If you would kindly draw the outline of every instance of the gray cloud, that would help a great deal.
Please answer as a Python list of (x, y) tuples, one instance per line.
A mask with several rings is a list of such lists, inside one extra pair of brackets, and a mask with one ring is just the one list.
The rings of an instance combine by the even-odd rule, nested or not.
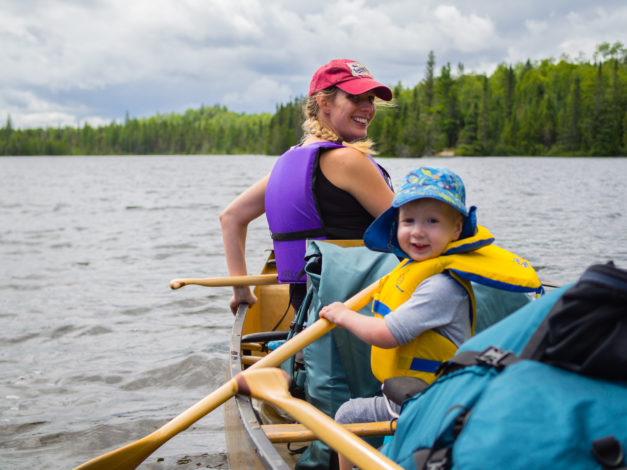
[(627, 4), (621, 0), (595, 2), (571, 1), (473, 1), (353, 0), (294, 2), (287, 0), (212, 0), (203, 2), (162, 0), (102, 0), (95, 2), (40, 0), (32, 1), (10, 0), (0, 3), (0, 120), (9, 114), (17, 127), (76, 125), (87, 121), (95, 125), (123, 119), (126, 112), (135, 117), (180, 111), (202, 105), (223, 104), (237, 112), (272, 112), (277, 104), (306, 93), (309, 79), (317, 67), (333, 58), (346, 57), (363, 61), (384, 83), (411, 86), (423, 79), (427, 54), (432, 49), (439, 65), (464, 63), (467, 71), (490, 72), (500, 63), (514, 63), (568, 54), (574, 58), (581, 52), (589, 59), (600, 42), (626, 42)]

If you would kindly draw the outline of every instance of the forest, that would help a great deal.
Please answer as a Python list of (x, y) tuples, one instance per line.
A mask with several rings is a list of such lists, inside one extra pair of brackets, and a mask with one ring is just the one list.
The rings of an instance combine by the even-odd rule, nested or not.
[[(393, 157), (419, 157), (428, 155), (501, 156), (627, 156), (627, 49), (618, 42), (599, 44), (592, 60), (565, 57), (509, 65), (502, 62), (491, 75), (465, 72), (463, 63), (453, 67), (448, 63), (437, 68), (435, 53), (430, 51), (423, 80), (409, 89), (399, 83), (393, 87), (394, 97), (393, 105), (380, 107), (367, 135), (375, 141), (379, 155)], [(0, 156), (39, 155), (203, 154), (256, 154), (279, 155), (301, 139), (303, 97), (277, 105), (274, 113), (247, 114), (233, 112), (219, 105), (138, 119), (127, 116), (123, 122), (112, 122), (105, 126), (93, 127), (86, 123), (80, 127), (14, 129), (9, 115), (0, 132)]]

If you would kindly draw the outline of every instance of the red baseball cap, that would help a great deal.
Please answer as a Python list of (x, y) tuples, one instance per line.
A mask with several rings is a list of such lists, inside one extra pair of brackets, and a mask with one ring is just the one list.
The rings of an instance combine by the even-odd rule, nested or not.
[(310, 96), (319, 91), (335, 85), (336, 86), (347, 93), (355, 95), (359, 95), (369, 91), (373, 91), (377, 97), (385, 101), (390, 101), (392, 98), (392, 92), (389, 88), (374, 80), (372, 75), (369, 71), (362, 63), (346, 59), (333, 60), (319, 68), (315, 73), (310, 84), (309, 95)]

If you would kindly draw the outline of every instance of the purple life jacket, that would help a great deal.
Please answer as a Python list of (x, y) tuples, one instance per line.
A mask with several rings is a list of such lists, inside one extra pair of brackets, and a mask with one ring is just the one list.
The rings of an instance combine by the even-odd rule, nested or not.
[[(306, 278), (303, 268), (305, 264), (306, 239), (327, 239), (328, 231), (322, 220), (313, 190), (313, 179), (319, 163), (319, 157), (323, 150), (342, 147), (342, 145), (331, 142), (318, 142), (305, 146), (296, 146), (284, 153), (276, 162), (269, 177), (265, 194), (265, 202), (266, 216), (272, 236), (279, 283), (306, 283)], [(339, 231), (343, 239), (361, 239), (364, 233), (353, 230), (343, 231), (339, 228), (333, 228), (336, 239)], [(384, 178), (388, 175), (369, 155), (371, 160), (380, 170)]]

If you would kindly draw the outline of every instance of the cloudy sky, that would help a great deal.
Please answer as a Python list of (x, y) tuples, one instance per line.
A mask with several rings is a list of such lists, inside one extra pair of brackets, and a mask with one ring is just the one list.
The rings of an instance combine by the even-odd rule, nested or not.
[(431, 49), (436, 54), (436, 66), (463, 63), (466, 71), (491, 73), (498, 63), (514, 64), (529, 59), (558, 58), (563, 54), (591, 59), (598, 43), (627, 42), (627, 0), (446, 0), (306, 0), (0, 0), (0, 126), (10, 116), (14, 127), (100, 125), (123, 120), (126, 113), (133, 117), (145, 117), (160, 113), (180, 112), (203, 105), (221, 104), (237, 112), (273, 112), (276, 105), (305, 93), (314, 69), (333, 58), (351, 58), (365, 63), (379, 81), (392, 85), (400, 82), (409, 88), (424, 78), (426, 57)]

